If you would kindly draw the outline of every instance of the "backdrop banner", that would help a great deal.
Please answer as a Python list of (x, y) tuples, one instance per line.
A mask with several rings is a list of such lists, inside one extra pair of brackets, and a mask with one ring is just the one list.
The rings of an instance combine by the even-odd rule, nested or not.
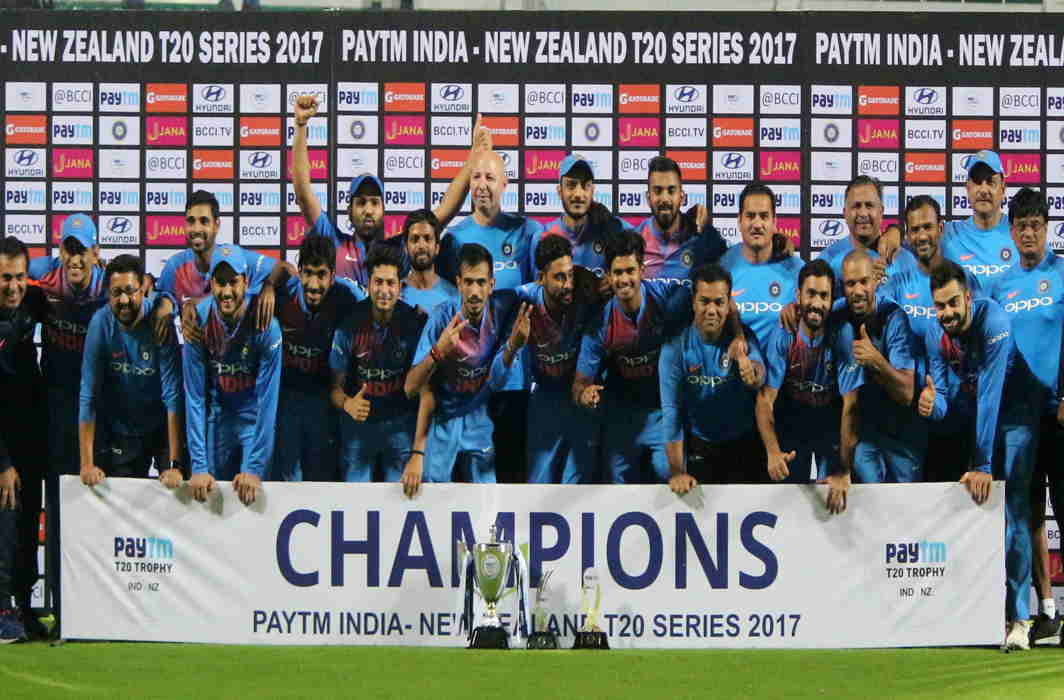
[[(72, 477), (62, 477), (63, 634), (70, 638), (256, 644), (365, 644), (463, 646), (460, 579), (461, 547), (487, 539), (490, 524), (525, 557), (533, 589), (549, 570), (547, 624), (567, 646), (582, 623), (582, 571), (594, 567), (601, 585), (601, 625), (614, 648), (826, 648), (994, 644), (1000, 642), (1005, 601), (1003, 483), (995, 482), (989, 502), (978, 508), (960, 484), (853, 486), (845, 514), (832, 517), (825, 511), (825, 486), (704, 486), (681, 499), (662, 486), (426, 485), (417, 499), (407, 500), (395, 484), (268, 483), (252, 508), (241, 505), (229, 483), (219, 483), (206, 505), (193, 501), (186, 486), (172, 493), (155, 481), (111, 479), (91, 490)], [(503, 621), (513, 623), (511, 599), (503, 600)]]

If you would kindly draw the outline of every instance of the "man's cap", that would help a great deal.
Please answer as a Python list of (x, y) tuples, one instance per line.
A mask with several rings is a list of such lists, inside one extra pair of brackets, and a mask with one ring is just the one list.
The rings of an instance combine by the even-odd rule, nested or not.
[(353, 179), (350, 186), (349, 193), (352, 200), (360, 188), (367, 182), (371, 182), (376, 185), (382, 197), (384, 193), (384, 188), (380, 179), (371, 173), (362, 173)]
[(220, 264), (224, 263), (230, 266), (237, 275), (247, 275), (247, 263), (245, 254), (243, 249), (236, 245), (232, 244), (222, 244), (216, 245), (212, 254), (209, 274), (212, 278), (216, 269)]
[(968, 156), (963, 163), (963, 167), (970, 173), (973, 167), (981, 163), (987, 166), (995, 173), (1004, 174), (1004, 168), (1001, 160), (999, 156), (996, 152), (985, 149)]
[(61, 231), (61, 241), (65, 241), (68, 237), (73, 237), (82, 245), (86, 248), (91, 248), (97, 245), (97, 229), (91, 218), (85, 214), (77, 213), (70, 216), (64, 221)]
[(592, 163), (579, 154), (570, 154), (563, 159), (559, 169), (559, 178), (569, 175), (574, 168), (583, 166), (594, 180), (594, 173)]

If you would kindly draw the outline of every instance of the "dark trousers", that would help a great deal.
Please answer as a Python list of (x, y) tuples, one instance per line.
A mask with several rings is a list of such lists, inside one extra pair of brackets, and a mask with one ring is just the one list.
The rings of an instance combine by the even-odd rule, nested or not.
[(690, 434), (686, 437), (687, 470), (699, 483), (714, 484), (759, 484), (768, 482), (765, 448), (759, 438), (754, 432), (737, 439), (725, 442), (710, 443)]
[(489, 413), (494, 423), (493, 440), (495, 452), (495, 470), (498, 483), (527, 483), (526, 448), (527, 412), (529, 395), (528, 391), (505, 391), (495, 393), (489, 400)]
[(42, 495), (42, 478), (38, 472), (27, 472), (24, 468), (20, 473), (22, 489), (18, 494), (17, 508), (0, 510), (0, 608), (6, 607), (5, 598), (11, 595), (19, 607), (29, 607), (33, 588), (39, 576), (38, 561), (39, 524)]

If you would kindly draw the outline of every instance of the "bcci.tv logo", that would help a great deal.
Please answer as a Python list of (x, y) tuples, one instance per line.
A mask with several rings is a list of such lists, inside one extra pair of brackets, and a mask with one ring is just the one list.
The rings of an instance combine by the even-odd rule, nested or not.
[(885, 545), (885, 560), (887, 564), (945, 563), (947, 559), (947, 545), (942, 542), (930, 542), (925, 540), (920, 542), (898, 543), (889, 543)]

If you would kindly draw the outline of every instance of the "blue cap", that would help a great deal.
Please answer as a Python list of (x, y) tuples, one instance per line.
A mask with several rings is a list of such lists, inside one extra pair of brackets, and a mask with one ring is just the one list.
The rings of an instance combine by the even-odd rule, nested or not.
[(352, 180), (349, 191), (350, 198), (353, 199), (356, 194), (363, 184), (368, 181), (374, 183), (383, 197), (384, 192), (384, 188), (381, 180), (371, 173), (362, 173)]
[(984, 149), (966, 157), (963, 163), (963, 167), (970, 172), (975, 165), (982, 163), (989, 167), (993, 172), (997, 173), (1004, 174), (1004, 168), (1001, 160), (998, 154), (993, 151)]
[(236, 274), (247, 276), (247, 260), (243, 249), (236, 245), (227, 243), (215, 246), (212, 254), (209, 275), (213, 277), (215, 270), (220, 264), (224, 263), (230, 266)]
[(85, 214), (81, 213), (76, 213), (65, 219), (61, 229), (61, 241), (65, 241), (69, 237), (73, 237), (86, 248), (91, 248), (97, 245), (97, 229), (91, 218)]
[(586, 159), (581, 155), (577, 154), (570, 154), (564, 158), (559, 169), (559, 178), (567, 175), (572, 171), (574, 167), (581, 165), (586, 168), (592, 179), (594, 179), (594, 174), (593, 167), (590, 161)]

